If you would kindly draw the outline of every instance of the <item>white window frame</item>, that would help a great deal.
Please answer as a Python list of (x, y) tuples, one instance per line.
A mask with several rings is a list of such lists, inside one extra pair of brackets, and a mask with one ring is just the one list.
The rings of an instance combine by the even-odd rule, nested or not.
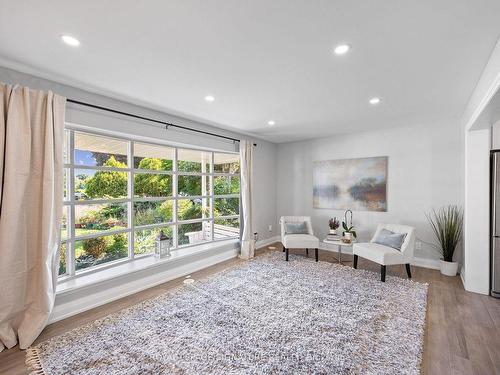
[[(237, 236), (218, 239), (214, 239), (214, 224), (217, 219), (240, 219), (239, 228), (241, 230), (241, 201), (240, 194), (214, 195), (213, 177), (223, 176), (236, 177), (241, 181), (240, 173), (214, 173), (214, 154), (231, 154), (238, 155), (238, 152), (224, 151), (216, 151), (207, 149), (173, 145), (168, 144), (168, 142), (145, 139), (141, 136), (139, 140), (131, 136), (110, 134), (86, 128), (81, 129), (77, 126), (66, 124), (65, 133), (67, 148), (67, 158), (64, 165), (64, 170), (66, 174), (66, 188), (67, 196), (63, 201), (63, 206), (67, 214), (67, 237), (60, 242), (66, 244), (66, 273), (59, 276), (59, 281), (65, 281), (70, 278), (95, 272), (134, 260), (135, 258), (153, 256), (154, 253), (136, 255), (134, 251), (134, 237), (136, 231), (171, 226), (173, 230), (172, 251), (178, 250), (218, 241), (239, 238)], [(102, 137), (112, 138), (127, 142), (127, 168), (119, 168), (79, 165), (75, 164), (74, 155), (74, 137), (76, 132)], [(81, 169), (105, 171), (127, 172), (127, 197), (123, 198), (83, 200), (75, 200), (75, 170)], [(111, 203), (125, 203), (127, 207), (127, 228), (99, 232), (81, 236), (75, 236), (75, 207), (79, 205), (110, 204)], [(76, 271), (75, 266), (75, 242), (87, 239), (113, 235), (122, 233), (126, 233), (128, 237), (128, 257)], [(158, 147), (167, 147), (174, 150), (172, 171), (147, 170), (134, 168), (134, 146), (135, 142)], [(133, 197), (135, 177), (136, 173), (172, 175), (172, 196), (164, 197)], [(134, 225), (134, 203), (144, 201), (169, 201), (173, 201), (172, 221), (143, 225)], [(210, 170), (206, 172), (178, 172), (178, 149), (198, 151), (210, 154)], [(178, 236), (179, 225), (200, 222), (211, 222), (210, 240), (191, 244), (179, 245)], [(207, 199), (210, 203), (210, 217), (185, 220), (178, 220), (177, 213), (178, 201), (184, 199)], [(179, 196), (177, 183), (179, 175), (190, 176), (199, 176), (204, 179), (208, 176), (210, 189), (209, 194), (204, 190), (200, 196)], [(239, 214), (214, 217), (214, 204), (216, 198), (239, 198)]]

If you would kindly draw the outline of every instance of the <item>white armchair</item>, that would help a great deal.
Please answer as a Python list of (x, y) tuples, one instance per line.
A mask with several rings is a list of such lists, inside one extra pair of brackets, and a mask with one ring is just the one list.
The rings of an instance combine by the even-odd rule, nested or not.
[[(315, 249), (315, 257), (318, 262), (318, 255), (319, 239), (314, 236), (311, 223), (311, 218), (306, 216), (284, 216), (280, 218), (281, 230), (281, 241), (283, 245), (283, 250), (285, 253), (285, 258), (287, 262), (289, 258), (289, 248), (305, 248), (308, 255), (308, 248)], [(287, 224), (300, 224), (306, 222), (307, 233), (287, 233)]]
[[(415, 228), (410, 226), (393, 224), (379, 224), (377, 230), (369, 243), (355, 243), (353, 246), (353, 253), (354, 257), (353, 264), (353, 268), (357, 269), (358, 256), (372, 261), (381, 265), (381, 281), (385, 283), (386, 266), (391, 265), (405, 264), (408, 277), (411, 278), (410, 263), (413, 257), (415, 244)], [(399, 234), (406, 234), (400, 250), (379, 244), (374, 242), (382, 228)]]

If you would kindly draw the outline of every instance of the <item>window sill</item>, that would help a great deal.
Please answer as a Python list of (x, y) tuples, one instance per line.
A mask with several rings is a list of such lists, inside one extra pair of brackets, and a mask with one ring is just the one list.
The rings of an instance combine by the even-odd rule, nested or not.
[(230, 246), (237, 246), (239, 243), (239, 239), (230, 239), (228, 240), (212, 242), (186, 248), (182, 248), (172, 251), (170, 257), (163, 259), (157, 259), (151, 255), (138, 258), (101, 270), (84, 274), (68, 279), (63, 279), (58, 283), (56, 295), (61, 296), (83, 288), (91, 287), (91, 286), (120, 277), (149, 269), (153, 269), (167, 264), (171, 265), (175, 263), (190, 257), (208, 252), (220, 248)]

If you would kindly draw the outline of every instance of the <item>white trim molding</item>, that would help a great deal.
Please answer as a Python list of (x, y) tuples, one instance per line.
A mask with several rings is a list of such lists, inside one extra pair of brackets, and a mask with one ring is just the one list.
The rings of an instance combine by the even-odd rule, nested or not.
[[(411, 265), (420, 267), (425, 268), (439, 270), (440, 268), (440, 264), (438, 259), (425, 258), (419, 257), (414, 257), (412, 261), (411, 260)], [(331, 251), (336, 252), (336, 250), (334, 250), (323, 243), (320, 243), (320, 250)], [(352, 255), (352, 248), (347, 247), (343, 247), (342, 252), (343, 254), (347, 254)]]
[(462, 117), (462, 123), (466, 131), (470, 130), (497, 91), (499, 90), (500, 86), (500, 38), (499, 38), (479, 79), (470, 97)]
[(155, 262), (153, 257), (143, 260), (152, 262), (143, 266), (136, 266), (137, 269), (133, 270), (133, 266), (124, 267), (120, 274), (118, 267), (111, 268), (112, 273), (106, 277), (105, 272), (93, 273), (94, 277), (87, 280), (77, 279), (71, 279), (67, 282), (78, 285), (62, 285), (60, 290), (57, 294), (54, 308), (48, 322), (50, 324), (94, 308), (158, 285), (190, 274), (224, 261), (237, 257), (239, 250), (238, 240), (229, 240), (224, 242), (202, 245), (197, 249), (185, 249), (183, 254), (168, 259)]
[(471, 115), (469, 119), (466, 119), (465, 129), (469, 131), (490, 102), (493, 97), (498, 91), (500, 87), (500, 71), (484, 94), (474, 111)]
[(414, 266), (431, 269), (440, 270), (440, 261), (439, 259), (435, 259), (418, 257), (414, 257), (410, 264)]
[(463, 265), (461, 266), (460, 275), (461, 279), (464, 289), (467, 290), (465, 280), (465, 267)]
[[(435, 259), (418, 257), (414, 257), (411, 263), (411, 265), (424, 268), (438, 270), (440, 269), (440, 264), (439, 259)], [(280, 236), (275, 236), (268, 239), (256, 242), (256, 248), (264, 247), (276, 242), (280, 242)], [(322, 242), (320, 242), (319, 249), (324, 251), (337, 252), (334, 250), (330, 247)], [(347, 247), (343, 247), (342, 252), (343, 254), (347, 254), (352, 255), (352, 248)]]
[(268, 246), (274, 243), (279, 242), (281, 241), (280, 236), (272, 236), (272, 237), (265, 239), (260, 240), (255, 243), (255, 248), (258, 249)]

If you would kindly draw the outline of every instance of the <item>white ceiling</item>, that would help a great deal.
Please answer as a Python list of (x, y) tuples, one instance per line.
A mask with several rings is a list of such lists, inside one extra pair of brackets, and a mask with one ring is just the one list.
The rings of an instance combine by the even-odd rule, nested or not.
[[(52, 79), (71, 81), (82, 87), (133, 100), (176, 114), (280, 142), (401, 125), (415, 124), (460, 116), (500, 33), (500, 0), (380, 0), (376, 1), (290, 0), (150, 0), (22, 1), (0, 0), (0, 57), (3, 65), (21, 69), (23, 64)], [(72, 34), (82, 42), (79, 48), (66, 47), (59, 39), (62, 33)], [(332, 53), (333, 46), (341, 43), (351, 43), (352, 51), (341, 58)], [(368, 105), (368, 98), (379, 95), (383, 101), (379, 106)], [(215, 103), (206, 103), (203, 98), (210, 93), (216, 97)], [(266, 125), (270, 119), (277, 121), (274, 127)]]

